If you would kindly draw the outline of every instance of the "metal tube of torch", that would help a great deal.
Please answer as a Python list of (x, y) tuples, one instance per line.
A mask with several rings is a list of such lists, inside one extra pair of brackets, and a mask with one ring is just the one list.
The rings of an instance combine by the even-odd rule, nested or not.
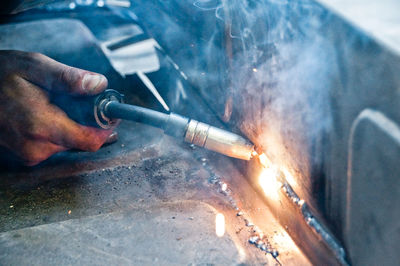
[(115, 98), (111, 97), (106, 97), (106, 99), (98, 101), (95, 110), (96, 115), (106, 120), (112, 121), (115, 119), (124, 119), (147, 124), (161, 129), (167, 134), (175, 137), (182, 138), (187, 142), (232, 157), (245, 160), (250, 160), (254, 153), (254, 145), (244, 138), (234, 133), (205, 124), (173, 113), (167, 114), (141, 107), (122, 103)]
[(253, 157), (254, 151), (254, 145), (244, 138), (238, 135), (231, 132), (202, 123), (195, 120), (190, 120), (186, 132), (185, 137), (185, 141), (207, 149), (215, 151), (226, 155), (232, 157), (245, 160), (249, 160)]

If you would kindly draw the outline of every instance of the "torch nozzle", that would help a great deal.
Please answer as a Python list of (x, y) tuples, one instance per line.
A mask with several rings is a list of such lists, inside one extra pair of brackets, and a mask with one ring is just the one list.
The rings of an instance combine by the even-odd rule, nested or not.
[(250, 160), (256, 153), (254, 149), (254, 145), (246, 139), (238, 135), (231, 132), (202, 123), (195, 120), (190, 120), (187, 129), (185, 136), (185, 141), (207, 149), (215, 151), (226, 155), (232, 157), (245, 160)]

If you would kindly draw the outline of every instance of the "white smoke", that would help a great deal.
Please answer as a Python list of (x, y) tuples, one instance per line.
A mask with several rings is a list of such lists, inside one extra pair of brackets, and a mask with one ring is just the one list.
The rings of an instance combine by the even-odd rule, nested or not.
[[(237, 115), (234, 122), (239, 124), (239, 128), (256, 144), (262, 147), (275, 162), (283, 165), (292, 170), (301, 172), (303, 186), (310, 187), (309, 176), (313, 165), (320, 163), (318, 152), (313, 151), (316, 142), (320, 141), (324, 132), (331, 129), (331, 119), (329, 97), (332, 77), (338, 68), (335, 58), (335, 49), (323, 34), (323, 26), (329, 19), (329, 14), (312, 1), (244, 0), (204, 0), (193, 3), (197, 8), (207, 10), (214, 8), (217, 18), (223, 20), (226, 28), (230, 29), (230, 37), (233, 43), (233, 53), (231, 57), (229, 73), (231, 88), (226, 88), (227, 94), (232, 94)], [(214, 46), (214, 52), (219, 50)]]

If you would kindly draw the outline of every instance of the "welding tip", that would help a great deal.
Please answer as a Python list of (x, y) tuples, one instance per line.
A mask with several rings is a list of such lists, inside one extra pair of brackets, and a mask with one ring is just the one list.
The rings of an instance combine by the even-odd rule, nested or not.
[(245, 160), (249, 160), (256, 155), (254, 145), (244, 138), (231, 132), (191, 119), (172, 113), (168, 114), (137, 106), (122, 103), (122, 97), (118, 96), (119, 93), (113, 90), (107, 90), (96, 100), (95, 112), (96, 120), (101, 127), (105, 128), (109, 128), (108, 123), (115, 123), (119, 119), (124, 119), (147, 124), (162, 129), (164, 133), (175, 137), (182, 138), (187, 142), (232, 157)]

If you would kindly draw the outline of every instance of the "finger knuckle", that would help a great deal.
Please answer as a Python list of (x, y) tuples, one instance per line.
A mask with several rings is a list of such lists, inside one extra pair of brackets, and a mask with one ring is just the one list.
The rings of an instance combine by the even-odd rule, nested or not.
[(48, 138), (48, 125), (41, 120), (43, 120), (41, 116), (39, 116), (35, 115), (36, 111), (31, 112), (33, 113), (27, 114), (24, 120), (24, 127), (22, 131), (26, 139), (34, 141), (35, 140), (43, 140)]
[(25, 161), (29, 162), (33, 161), (37, 161), (40, 159), (38, 154), (35, 148), (29, 141), (23, 143), (20, 152), (20, 157)]
[(28, 124), (26, 127), (26, 133), (27, 137), (33, 140), (42, 140), (47, 139), (48, 135), (47, 131), (46, 131), (45, 127), (39, 125), (35, 123), (26, 123)]
[(27, 52), (26, 55), (27, 58), (33, 61), (43, 61), (41, 60), (45, 59), (45, 55), (42, 54), (37, 52)]
[[(21, 78), (20, 77), (17, 73), (12, 71), (10, 72), (0, 70), (0, 82), (3, 94), (4, 93), (9, 93), (7, 94), (14, 93), (15, 93), (14, 89), (14, 85), (19, 83), (17, 82), (19, 82)], [(11, 89), (6, 89), (9, 88)]]
[(58, 84), (59, 88), (57, 89), (65, 90), (70, 92), (74, 92), (75, 88), (79, 88), (79, 74), (75, 68), (65, 65), (64, 65), (59, 73), (58, 80)]
[(45, 150), (38, 147), (38, 145), (30, 141), (25, 141), (21, 147), (20, 156), (23, 160), (29, 163), (35, 162), (38, 163), (45, 160), (49, 157), (49, 155)]
[(63, 67), (59, 73), (59, 75), (58, 80), (61, 81), (67, 81), (69, 76), (70, 76), (71, 68), (72, 67), (66, 66), (64, 67)]

